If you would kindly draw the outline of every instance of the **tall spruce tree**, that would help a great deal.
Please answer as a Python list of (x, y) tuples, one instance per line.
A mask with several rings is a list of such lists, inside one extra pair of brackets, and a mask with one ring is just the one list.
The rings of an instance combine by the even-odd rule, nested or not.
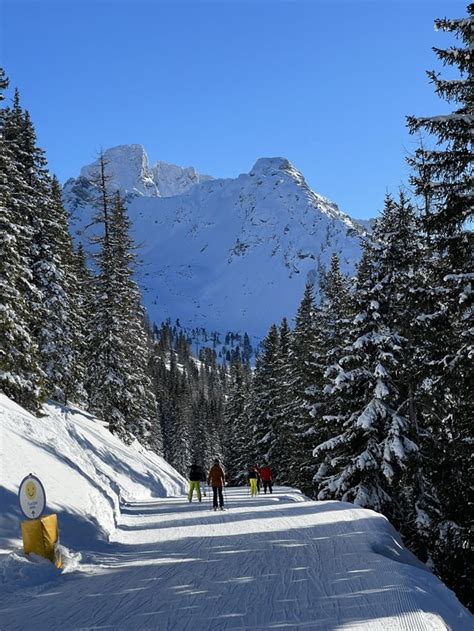
[(314, 289), (313, 284), (308, 282), (295, 317), (295, 325), (290, 342), (289, 355), (288, 388), (291, 395), (287, 413), (287, 424), (291, 424), (291, 437), (289, 438), (287, 470), (287, 483), (302, 489), (311, 496), (313, 470), (312, 449), (314, 445), (312, 439), (312, 409), (320, 399), (318, 385), (318, 368), (315, 362), (315, 353), (317, 346), (317, 333), (315, 327), (315, 316), (316, 308), (314, 300)]
[(266, 460), (272, 466), (275, 479), (279, 484), (290, 484), (295, 452), (298, 448), (295, 438), (295, 432), (294, 417), (292, 413), (291, 368), (289, 357), (292, 334), (286, 318), (283, 319), (278, 330), (278, 353), (275, 360), (274, 373), (274, 381), (279, 384), (279, 390), (275, 392), (271, 404), (271, 437), (267, 444), (267, 451)]
[(161, 427), (157, 420), (156, 403), (148, 371), (149, 360), (147, 338), (139, 290), (133, 279), (134, 267), (136, 259), (129, 221), (123, 200), (118, 192), (112, 197), (108, 185), (110, 178), (105, 160), (101, 154), (95, 184), (97, 188), (97, 211), (94, 224), (101, 226), (101, 233), (93, 239), (100, 249), (96, 255), (99, 271), (95, 279), (95, 301), (88, 346), (90, 353), (87, 385), (91, 409), (109, 423), (110, 430), (126, 440), (132, 434), (146, 443), (152, 442), (155, 449), (160, 453), (162, 449)]
[(110, 234), (111, 228), (112, 199), (109, 189), (110, 177), (107, 173), (107, 164), (102, 153), (99, 157), (99, 167), (94, 179), (96, 215), (92, 218), (96, 231), (91, 241), (97, 248), (94, 257), (98, 270), (94, 278), (93, 291), (93, 307), (87, 342), (88, 351), (86, 384), (89, 410), (96, 414), (108, 422), (110, 431), (126, 438), (125, 419), (122, 410), (123, 403), (121, 391), (124, 385), (121, 372), (127, 369), (128, 359), (121, 338), (122, 330), (118, 321), (114, 317), (114, 309), (116, 302), (113, 292), (114, 287), (112, 242)]
[[(75, 316), (72, 298), (72, 288), (76, 283), (71, 262), (73, 254), (72, 249), (72, 240), (68, 229), (67, 216), (62, 204), (59, 182), (43, 174), (44, 182), (41, 182), (41, 174), (38, 178), (37, 191), (44, 187), (44, 191), (38, 201), (32, 257), (33, 280), (41, 295), (41, 318), (36, 318), (35, 329), (35, 336), (38, 341), (42, 369), (45, 377), (45, 386), (49, 396), (64, 403), (76, 392), (75, 367), (77, 355), (73, 333)], [(40, 164), (44, 164), (44, 157), (40, 154)]]
[(239, 360), (235, 360), (230, 367), (230, 383), (224, 411), (225, 427), (226, 427), (224, 453), (228, 478), (231, 484), (242, 484), (246, 481), (247, 468), (250, 460), (249, 443), (251, 436), (251, 429), (245, 411), (250, 386), (251, 376), (248, 364), (244, 364)]
[(335, 431), (331, 437), (315, 449), (315, 456), (322, 461), (315, 479), (319, 485), (319, 497), (347, 500), (382, 512), (399, 526), (404, 518), (401, 493), (403, 476), (417, 458), (419, 452), (417, 427), (404, 409), (405, 398), (397, 378), (400, 365), (404, 363), (407, 341), (392, 317), (406, 288), (405, 282), (414, 272), (407, 247), (413, 247), (413, 233), (405, 234), (402, 228), (410, 228), (405, 219), (410, 208), (402, 196), (398, 204), (387, 198), (382, 216), (374, 226), (373, 239), (365, 244), (363, 257), (359, 266), (356, 286), (355, 303), (358, 310), (349, 342), (330, 371), (331, 381), (329, 385), (327, 410)]
[(261, 343), (261, 351), (257, 359), (255, 371), (246, 411), (252, 427), (252, 446), (249, 451), (253, 462), (263, 462), (271, 457), (270, 449), (274, 439), (275, 430), (273, 423), (275, 404), (279, 399), (281, 386), (277, 378), (277, 369), (279, 358), (279, 333), (276, 325), (272, 325), (267, 335)]
[[(31, 184), (30, 162), (32, 158), (29, 154), (24, 135), (25, 116), (20, 106), (19, 94), (16, 90), (12, 108), (0, 108), (0, 322), (2, 345), (0, 349), (0, 387), (6, 394), (31, 411), (38, 412), (44, 397), (42, 373), (40, 369), (38, 345), (33, 333), (35, 320), (32, 307), (39, 302), (38, 293), (34, 285), (31, 263), (33, 233), (32, 226), (36, 202), (34, 189)], [(3, 92), (8, 84), (4, 71), (0, 69), (0, 96), (3, 101)]]
[(469, 477), (465, 472), (473, 468), (472, 392), (471, 377), (472, 355), (472, 233), (469, 228), (474, 206), (474, 189), (472, 139), (474, 118), (474, 85), (472, 55), (474, 40), (474, 4), (470, 3), (465, 18), (435, 20), (436, 29), (454, 34), (461, 44), (446, 50), (435, 48), (435, 53), (444, 64), (459, 70), (458, 79), (445, 79), (434, 71), (427, 73), (438, 95), (456, 106), (451, 114), (426, 117), (407, 117), (410, 133), (426, 132), (428, 136), (409, 162), (413, 169), (412, 182), (423, 203), (422, 221), (429, 247), (430, 293), (425, 316), (429, 326), (426, 331), (426, 348), (423, 410), (426, 424), (431, 423), (438, 447), (432, 477), (439, 489), (442, 508), (437, 530), (439, 537), (432, 544), (432, 559), (438, 573), (468, 605), (473, 606), (472, 593), (469, 586), (469, 517), (467, 509), (470, 493)]
[(64, 384), (64, 396), (67, 401), (71, 400), (82, 406), (87, 406), (87, 392), (85, 387), (86, 375), (86, 367), (88, 359), (87, 344), (87, 333), (90, 321), (90, 315), (93, 311), (93, 294), (94, 290), (93, 275), (88, 267), (85, 253), (83, 248), (80, 244), (76, 251), (73, 247), (68, 265), (70, 270), (69, 295), (72, 307), (71, 329), (73, 352), (73, 362)]
[[(313, 319), (314, 339), (311, 363), (313, 367), (313, 384), (307, 388), (307, 399), (306, 404), (310, 411), (312, 423), (311, 428), (308, 432), (311, 438), (312, 448), (328, 439), (334, 432), (333, 421), (337, 421), (337, 417), (331, 416), (337, 408), (332, 405), (333, 411), (325, 410), (325, 393), (327, 372), (332, 370), (344, 353), (349, 340), (350, 324), (353, 318), (354, 314), (351, 308), (350, 281), (341, 273), (339, 255), (333, 253), (329, 268), (322, 276), (320, 289), (321, 305), (315, 310)], [(314, 461), (311, 470), (314, 476), (316, 470)]]

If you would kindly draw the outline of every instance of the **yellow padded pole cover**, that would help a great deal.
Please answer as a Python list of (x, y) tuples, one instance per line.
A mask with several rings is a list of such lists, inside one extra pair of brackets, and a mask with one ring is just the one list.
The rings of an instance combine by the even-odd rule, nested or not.
[(24, 550), (25, 554), (34, 553), (44, 557), (48, 559), (59, 567), (61, 566), (61, 562), (56, 559), (55, 548), (58, 541), (58, 526), (56, 513), (33, 520), (28, 520), (21, 523)]

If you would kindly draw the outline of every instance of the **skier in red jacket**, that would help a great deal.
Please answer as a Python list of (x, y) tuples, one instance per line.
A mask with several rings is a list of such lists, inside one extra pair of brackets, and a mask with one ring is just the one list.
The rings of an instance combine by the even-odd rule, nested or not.
[(273, 476), (272, 471), (269, 465), (265, 465), (260, 471), (260, 476), (263, 483), (264, 491), (265, 495), (267, 492), (267, 487), (270, 493), (272, 493), (273, 480)]

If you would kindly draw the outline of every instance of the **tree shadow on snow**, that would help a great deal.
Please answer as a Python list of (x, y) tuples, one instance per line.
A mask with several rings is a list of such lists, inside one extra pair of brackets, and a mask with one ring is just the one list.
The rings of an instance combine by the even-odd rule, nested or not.
[[(380, 517), (370, 517), (346, 522), (328, 523), (286, 529), (282, 527), (259, 533), (192, 537), (138, 546), (107, 546), (94, 559), (102, 569), (93, 575), (70, 574), (54, 587), (46, 610), (43, 598), (23, 598), (21, 610), (23, 619), (34, 620), (37, 629), (60, 619), (62, 628), (107, 627), (118, 629), (170, 629), (174, 631), (215, 629), (313, 629), (330, 631), (349, 624), (377, 619), (381, 629), (388, 617), (396, 617), (402, 628), (423, 628), (419, 612), (428, 612), (443, 619), (457, 631), (470, 629), (466, 620), (459, 619), (459, 609), (446, 598), (447, 592), (432, 575), (413, 563), (402, 552), (397, 558), (398, 538), (389, 524), (381, 526)], [(15, 629), (15, 613), (7, 608), (1, 612), (6, 628)], [(359, 537), (356, 547), (343, 541)], [(384, 553), (374, 551), (375, 543)], [(436, 597), (438, 587), (445, 592)]]

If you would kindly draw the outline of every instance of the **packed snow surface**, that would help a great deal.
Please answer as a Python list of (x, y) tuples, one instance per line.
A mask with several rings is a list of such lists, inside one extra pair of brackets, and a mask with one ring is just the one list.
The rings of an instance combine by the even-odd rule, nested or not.
[[(159, 458), (136, 446), (126, 447), (114, 439), (96, 420), (78, 411), (48, 405), (46, 418), (36, 419), (3, 397), (0, 402), (2, 414), (2, 519), (0, 569), (0, 628), (5, 629), (144, 629), (205, 631), (210, 629), (371, 630), (435, 631), (444, 629), (471, 630), (473, 620), (451, 592), (402, 546), (398, 535), (382, 515), (341, 502), (312, 502), (293, 489), (278, 486), (272, 494), (250, 498), (247, 488), (225, 489), (226, 511), (210, 511), (209, 495), (190, 504), (184, 495), (171, 495), (184, 491), (183, 480)], [(25, 558), (20, 547), (16, 494), (20, 481), (29, 471), (37, 474), (45, 485), (49, 509), (58, 512), (65, 559), (63, 572), (39, 557)], [(101, 512), (114, 514), (115, 524), (108, 517), (102, 520)], [(119, 495), (127, 501), (113, 503)]]

